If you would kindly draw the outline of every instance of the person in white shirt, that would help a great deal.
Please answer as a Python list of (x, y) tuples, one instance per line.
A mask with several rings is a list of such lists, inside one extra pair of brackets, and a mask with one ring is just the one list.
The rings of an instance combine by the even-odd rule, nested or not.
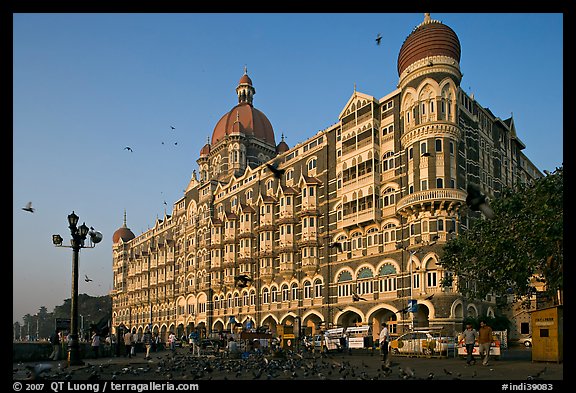
[(386, 322), (382, 322), (382, 328), (380, 332), (379, 339), (379, 343), (381, 355), (381, 360), (385, 362), (387, 360), (389, 343), (389, 333)]

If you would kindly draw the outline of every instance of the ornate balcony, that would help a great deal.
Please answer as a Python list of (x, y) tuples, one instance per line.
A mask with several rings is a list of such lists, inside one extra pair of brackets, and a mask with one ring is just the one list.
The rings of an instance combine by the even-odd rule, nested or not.
[(435, 211), (440, 209), (442, 210), (451, 211), (460, 209), (465, 203), (467, 194), (464, 190), (452, 189), (445, 189), (433, 189), (417, 192), (403, 197), (397, 204), (396, 211), (404, 216), (418, 213), (422, 211)]

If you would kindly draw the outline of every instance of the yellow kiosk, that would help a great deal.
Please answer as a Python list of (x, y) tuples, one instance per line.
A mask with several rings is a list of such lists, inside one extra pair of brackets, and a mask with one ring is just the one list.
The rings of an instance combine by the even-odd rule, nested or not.
[(532, 361), (536, 361), (555, 362), (559, 363), (563, 361), (563, 305), (550, 307), (536, 310), (531, 312), (532, 344)]

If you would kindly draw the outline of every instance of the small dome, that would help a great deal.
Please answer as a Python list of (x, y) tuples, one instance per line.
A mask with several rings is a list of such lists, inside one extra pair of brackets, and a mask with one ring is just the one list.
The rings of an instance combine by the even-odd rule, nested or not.
[(126, 242), (135, 238), (135, 236), (133, 232), (127, 227), (126, 222), (126, 212), (124, 212), (124, 219), (123, 226), (119, 228), (119, 229), (115, 231), (112, 237), (113, 243), (114, 244), (118, 243), (121, 238), (124, 242)]
[(210, 153), (211, 147), (210, 143), (206, 143), (202, 148), (200, 151), (200, 156), (208, 156)]
[(417, 61), (434, 56), (446, 56), (460, 62), (461, 50), (459, 39), (455, 32), (449, 27), (443, 24), (439, 21), (430, 19), (429, 14), (426, 14), (424, 21), (414, 29), (404, 42), (400, 50), (397, 65), (399, 77), (404, 70)]
[(128, 228), (126, 227), (122, 227), (120, 228), (114, 232), (113, 237), (112, 236), (113, 243), (117, 243), (121, 238), (124, 242), (126, 242), (135, 238), (135, 237), (134, 233)]
[(239, 81), (239, 85), (245, 84), (252, 85), (252, 81), (249, 76), (245, 73), (246, 74), (243, 74)]
[(276, 152), (279, 154), (283, 153), (289, 150), (289, 146), (287, 144), (284, 140), (284, 135), (282, 135), (282, 137), (281, 141), (276, 147)]

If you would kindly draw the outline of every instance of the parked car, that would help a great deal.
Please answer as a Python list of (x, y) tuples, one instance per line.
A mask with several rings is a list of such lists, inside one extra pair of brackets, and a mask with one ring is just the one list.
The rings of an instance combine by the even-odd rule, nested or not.
[(522, 342), (525, 347), (527, 347), (527, 348), (532, 346), (532, 337), (530, 334), (529, 336), (521, 339), (520, 342)]
[(454, 349), (454, 341), (446, 337), (435, 336), (428, 332), (410, 332), (402, 335), (390, 342), (390, 349), (392, 353), (399, 354), (421, 354), (430, 355), (443, 353), (446, 354), (451, 344)]

